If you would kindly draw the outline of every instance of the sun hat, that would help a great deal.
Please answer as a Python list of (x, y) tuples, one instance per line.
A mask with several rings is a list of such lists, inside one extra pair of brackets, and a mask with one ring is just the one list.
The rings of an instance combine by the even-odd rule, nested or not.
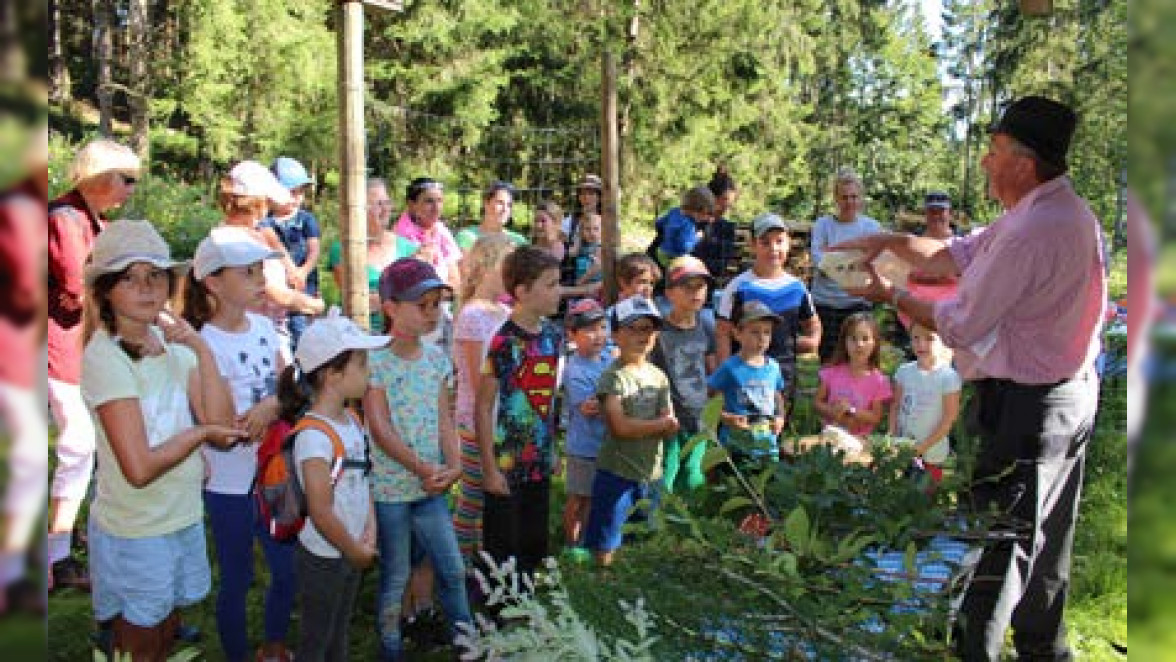
[(595, 299), (585, 298), (577, 301), (569, 307), (565, 316), (565, 325), (571, 329), (579, 329), (605, 319), (606, 315), (605, 311)]
[(293, 199), (288, 189), (280, 183), (271, 171), (256, 161), (247, 160), (240, 162), (231, 169), (228, 176), (230, 181), (229, 192), (236, 195), (267, 198), (271, 201), (280, 204), (290, 204)]
[(1045, 162), (1063, 168), (1067, 167), (1066, 157), (1077, 122), (1077, 116), (1071, 108), (1059, 102), (1040, 96), (1026, 96), (1015, 101), (1007, 107), (998, 122), (990, 128), (990, 133), (1004, 133), (1033, 150)]
[(314, 182), (303, 165), (295, 159), (290, 157), (277, 157), (272, 164), (272, 171), (279, 183), (287, 189), (292, 190)]
[(160, 268), (174, 270), (181, 274), (189, 267), (186, 262), (171, 260), (169, 246), (151, 223), (144, 220), (118, 220), (110, 223), (96, 238), (83, 273), (84, 282), (89, 286), (99, 277), (105, 274), (120, 272), (134, 263), (146, 262)]
[(669, 264), (667, 270), (666, 283), (667, 287), (673, 287), (693, 278), (703, 278), (710, 287), (716, 283), (704, 263), (696, 257), (688, 255), (683, 255), (672, 260)]
[(747, 322), (758, 320), (769, 320), (778, 325), (782, 321), (781, 317), (777, 315), (763, 302), (753, 300), (742, 304), (739, 313), (737, 324), (741, 325)]
[(408, 302), (417, 301), (428, 291), (440, 288), (452, 291), (451, 287), (441, 280), (433, 266), (421, 260), (409, 257), (396, 260), (384, 269), (379, 280), (379, 293), (382, 301), (393, 301)]
[(753, 236), (758, 239), (771, 230), (781, 230), (785, 232), (789, 232), (789, 226), (779, 215), (769, 212), (758, 215), (752, 222), (753, 232)]
[(245, 228), (233, 227), (219, 227), (213, 229), (208, 237), (201, 241), (194, 255), (192, 268), (194, 277), (198, 280), (202, 280), (209, 275), (225, 267), (238, 267), (247, 266), (267, 259), (280, 257), (280, 253), (260, 243)]
[(613, 309), (614, 327), (621, 328), (629, 326), (641, 319), (646, 318), (654, 320), (659, 328), (662, 323), (662, 316), (656, 307), (646, 297), (634, 296), (617, 303)]
[(603, 191), (603, 181), (598, 175), (592, 174), (586, 174), (580, 183), (575, 187), (578, 189), (592, 189), (598, 191)]
[(345, 351), (354, 350), (369, 350), (381, 348), (390, 343), (390, 336), (370, 335), (365, 332), (349, 318), (342, 316), (337, 307), (332, 307), (327, 316), (315, 320), (304, 330), (294, 354), (295, 362), (304, 373), (311, 373), (330, 361)]
[(124, 173), (138, 176), (142, 169), (142, 163), (138, 156), (127, 146), (109, 139), (99, 138), (88, 143), (79, 149), (69, 167), (67, 177), (71, 186), (77, 186), (82, 183), (108, 173)]

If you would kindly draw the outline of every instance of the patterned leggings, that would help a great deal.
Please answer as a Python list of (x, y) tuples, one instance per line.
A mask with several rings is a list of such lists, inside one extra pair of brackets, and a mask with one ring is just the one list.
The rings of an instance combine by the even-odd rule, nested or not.
[(471, 432), (463, 429), (458, 431), (461, 438), (461, 448), (460, 463), (462, 472), (454, 517), (454, 527), (459, 547), (467, 568), (472, 568), (476, 556), (482, 545), (482, 535), (484, 500), (480, 453), (476, 439)]

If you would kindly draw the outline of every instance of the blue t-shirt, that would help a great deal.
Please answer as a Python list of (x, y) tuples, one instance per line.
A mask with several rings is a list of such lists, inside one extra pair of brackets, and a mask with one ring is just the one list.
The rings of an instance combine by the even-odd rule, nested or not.
[[(299, 209), (292, 217), (283, 221), (279, 221), (272, 216), (268, 216), (260, 222), (260, 226), (273, 228), (295, 264), (300, 267), (304, 265), (308, 256), (308, 240), (321, 238), (321, 232), (317, 219), (309, 210)], [(318, 271), (315, 267), (307, 275), (305, 292), (312, 295), (318, 295)]]
[(602, 373), (612, 361), (612, 357), (605, 354), (592, 358), (586, 358), (578, 354), (573, 354), (567, 360), (563, 378), (566, 397), (565, 402), (568, 409), (567, 439), (566, 444), (568, 454), (584, 458), (596, 458), (605, 433), (603, 414), (588, 418), (580, 412), (580, 405), (590, 398), (595, 397), (597, 384)]
[[(786, 384), (777, 361), (767, 357), (763, 366), (750, 366), (738, 355), (733, 355), (721, 364), (708, 381), (708, 387), (722, 394), (724, 402), (723, 411), (733, 414), (747, 416), (752, 423), (770, 424), (770, 419), (781, 413), (776, 411), (776, 393), (784, 391)], [(729, 430), (724, 426), (720, 428), (720, 441), (725, 445), (736, 446), (752, 455), (776, 455), (779, 449), (774, 435), (764, 436), (753, 431)]]
[(756, 275), (753, 270), (748, 270), (731, 280), (720, 296), (717, 311), (719, 317), (734, 323), (739, 317), (743, 305), (752, 301), (760, 301), (783, 320), (774, 329), (772, 340), (766, 354), (778, 362), (790, 385), (795, 372), (796, 354), (796, 339), (799, 334), (801, 322), (811, 319), (816, 315), (812, 299), (803, 282), (791, 275), (785, 274), (775, 278), (762, 278)]

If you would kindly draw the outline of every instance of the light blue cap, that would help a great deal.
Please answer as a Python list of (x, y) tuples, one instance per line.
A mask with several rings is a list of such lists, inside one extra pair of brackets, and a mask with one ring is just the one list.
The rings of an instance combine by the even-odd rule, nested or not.
[(304, 166), (298, 160), (288, 157), (279, 157), (272, 163), (272, 171), (281, 184), (287, 189), (292, 190), (304, 185), (313, 183), (314, 180), (310, 177)]

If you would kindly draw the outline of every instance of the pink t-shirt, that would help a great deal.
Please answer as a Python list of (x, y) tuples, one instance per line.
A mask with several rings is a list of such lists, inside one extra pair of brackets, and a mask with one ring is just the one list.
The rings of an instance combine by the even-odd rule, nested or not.
[(454, 340), (455, 346), (454, 359), (457, 366), (456, 420), (458, 428), (472, 433), (474, 429), (474, 386), (471, 373), (462, 366), (463, 357), (456, 348), (458, 341), (472, 341), (480, 343), (481, 350), (477, 366), (481, 366), (485, 360), (488, 343), (510, 314), (510, 308), (502, 303), (479, 300), (473, 300), (462, 306), (454, 323)]
[[(874, 370), (863, 376), (852, 376), (848, 363), (823, 367), (819, 372), (820, 381), (828, 390), (828, 402), (836, 402), (845, 398), (855, 409), (863, 410), (868, 409), (876, 403), (889, 401), (893, 394), (890, 381), (881, 371)], [(849, 429), (850, 433), (859, 436), (869, 435), (875, 426), (861, 425)], [(827, 424), (834, 422), (826, 419)]]

